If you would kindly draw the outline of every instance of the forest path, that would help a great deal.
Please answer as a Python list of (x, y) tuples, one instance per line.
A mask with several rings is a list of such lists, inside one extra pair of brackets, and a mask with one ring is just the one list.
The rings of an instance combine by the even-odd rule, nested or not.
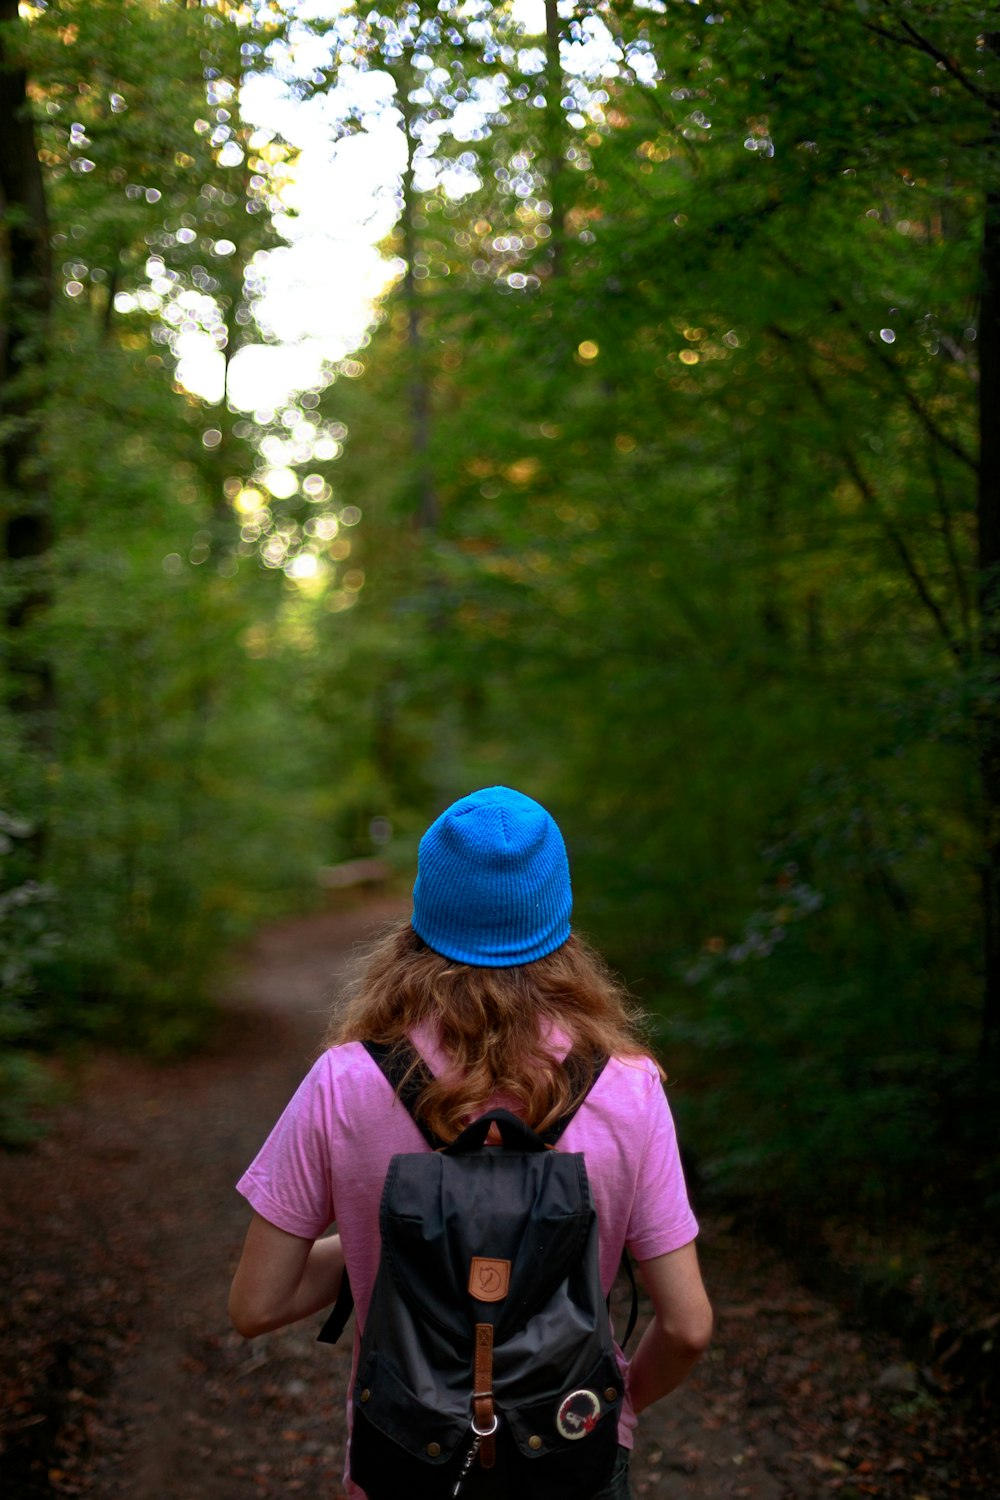
[[(283, 922), (264, 931), (238, 954), (228, 980), (218, 1042), (208, 1052), (165, 1066), (106, 1054), (88, 1063), (75, 1097), (36, 1152), (0, 1157), (0, 1256), (10, 1287), (0, 1317), (4, 1365), (0, 1390), (5, 1449), (0, 1464), (5, 1500), (84, 1494), (103, 1500), (242, 1500), (304, 1493), (333, 1500), (342, 1494), (343, 1408), (351, 1341), (334, 1350), (314, 1343), (318, 1318), (247, 1344), (227, 1325), (226, 1293), (249, 1213), (233, 1188), (316, 1052), (331, 994), (356, 945), (401, 908), (374, 900), (363, 907)], [(921, 1428), (921, 1392), (889, 1342), (845, 1328), (837, 1311), (806, 1290), (772, 1250), (709, 1220), (702, 1235), (704, 1273), (719, 1316), (716, 1342), (686, 1388), (644, 1416), (633, 1466), (633, 1493), (649, 1500), (785, 1500), (824, 1495), (892, 1495), (921, 1500), (960, 1493)]]

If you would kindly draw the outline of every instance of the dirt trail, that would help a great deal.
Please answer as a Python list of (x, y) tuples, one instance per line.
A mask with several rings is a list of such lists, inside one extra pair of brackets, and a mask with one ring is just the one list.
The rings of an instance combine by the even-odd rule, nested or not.
[[(209, 1053), (167, 1067), (105, 1056), (89, 1064), (75, 1102), (61, 1110), (53, 1132), (34, 1153), (0, 1158), (0, 1252), (7, 1289), (0, 1320), (3, 1350), (0, 1485), (6, 1500), (81, 1493), (102, 1500), (243, 1500), (305, 1493), (334, 1500), (342, 1494), (343, 1410), (348, 1354), (315, 1344), (316, 1319), (247, 1344), (227, 1326), (225, 1296), (247, 1219), (247, 1209), (232, 1189), (315, 1053), (331, 993), (355, 945), (399, 908), (372, 902), (360, 910), (290, 921), (267, 930), (240, 954), (228, 984), (221, 1038)], [(687, 1388), (643, 1418), (633, 1468), (635, 1495), (680, 1500), (777, 1500), (824, 1495), (894, 1495), (919, 1500), (987, 1491), (958, 1485), (923, 1428), (919, 1393), (893, 1345), (845, 1328), (837, 1312), (805, 1290), (772, 1251), (709, 1221), (703, 1237), (706, 1278), (720, 1314), (717, 1342)]]

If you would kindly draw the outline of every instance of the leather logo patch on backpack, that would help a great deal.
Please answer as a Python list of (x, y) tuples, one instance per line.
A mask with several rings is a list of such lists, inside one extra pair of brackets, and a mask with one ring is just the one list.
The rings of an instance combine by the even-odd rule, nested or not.
[(489, 1303), (503, 1300), (508, 1293), (511, 1265), (510, 1260), (474, 1256), (471, 1261), (468, 1288), (469, 1295), (479, 1301)]

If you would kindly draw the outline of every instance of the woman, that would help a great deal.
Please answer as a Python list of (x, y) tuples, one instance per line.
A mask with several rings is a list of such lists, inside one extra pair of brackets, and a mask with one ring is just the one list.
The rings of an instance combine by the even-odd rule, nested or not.
[[(538, 803), (516, 791), (493, 786), (456, 802), (433, 823), (421, 841), (411, 920), (377, 945), (354, 996), (332, 1028), (324, 1050), (238, 1187), (255, 1211), (229, 1298), (233, 1325), (248, 1338), (316, 1313), (335, 1299), (346, 1264), (363, 1328), (379, 1261), (379, 1201), (391, 1156), (431, 1149), (362, 1043), (413, 1044), (431, 1074), (417, 1104), (421, 1122), (446, 1141), (489, 1108), (502, 1104), (540, 1132), (571, 1110), (588, 1086), (587, 1067), (564, 1069), (564, 1059), (610, 1058), (560, 1138), (559, 1150), (583, 1153), (599, 1224), (601, 1281), (606, 1295), (627, 1245), (655, 1310), (630, 1363), (619, 1356), (627, 1391), (619, 1423), (620, 1461), (611, 1485), (579, 1500), (628, 1500), (627, 1462), (638, 1413), (682, 1382), (710, 1340), (711, 1314), (694, 1250), (697, 1225), (688, 1202), (661, 1073), (638, 1039), (635, 1013), (596, 955), (570, 930), (571, 892), (565, 847), (556, 823)], [(365, 1499), (348, 1477), (351, 1500)], [(338, 1233), (321, 1238), (335, 1220)]]

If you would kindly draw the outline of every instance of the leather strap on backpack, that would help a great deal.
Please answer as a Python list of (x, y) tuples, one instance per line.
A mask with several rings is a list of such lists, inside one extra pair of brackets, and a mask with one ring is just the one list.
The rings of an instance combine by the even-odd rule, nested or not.
[(498, 1427), (493, 1395), (493, 1326), (488, 1323), (476, 1323), (475, 1328), (475, 1345), (473, 1407), (473, 1430), (480, 1439), (478, 1453), (482, 1468), (494, 1467), (496, 1457), (494, 1433)]

